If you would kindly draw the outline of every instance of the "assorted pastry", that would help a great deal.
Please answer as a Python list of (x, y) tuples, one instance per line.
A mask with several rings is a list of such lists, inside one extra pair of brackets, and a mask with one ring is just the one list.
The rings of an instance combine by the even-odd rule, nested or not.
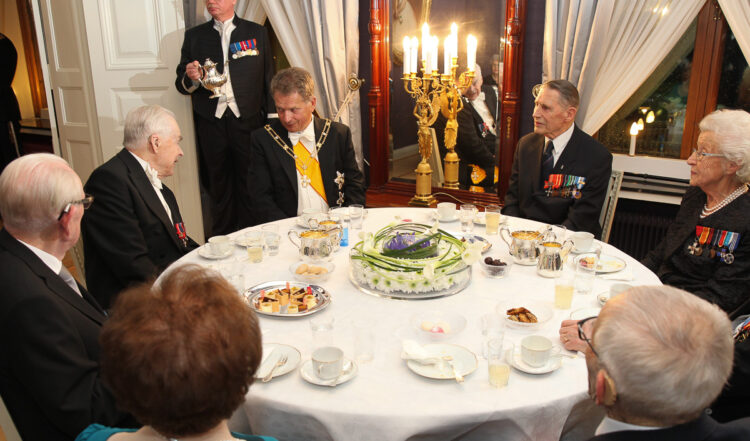
[(443, 321), (434, 322), (427, 320), (421, 321), (420, 328), (424, 331), (433, 333), (444, 334), (448, 334), (451, 330), (450, 326), (447, 322)]
[(538, 321), (537, 317), (532, 312), (522, 306), (517, 308), (511, 308), (506, 311), (507, 317), (508, 320), (524, 323), (537, 323)]
[(253, 298), (252, 305), (256, 310), (266, 313), (297, 314), (308, 311), (316, 307), (318, 303), (318, 298), (310, 286), (300, 287), (291, 286), (288, 281), (285, 288), (274, 289), (269, 291), (261, 290), (259, 295)]
[(328, 273), (328, 269), (322, 266), (310, 265), (303, 263), (296, 268), (295, 273), (299, 275), (313, 276), (318, 275), (323, 275)]

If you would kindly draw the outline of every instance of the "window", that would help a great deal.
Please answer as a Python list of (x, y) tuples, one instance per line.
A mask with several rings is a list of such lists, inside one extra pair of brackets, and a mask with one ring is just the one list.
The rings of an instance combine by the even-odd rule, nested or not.
[(652, 75), (610, 119), (599, 131), (598, 139), (614, 153), (628, 153), (630, 141), (630, 128), (633, 123), (643, 121), (643, 128), (637, 136), (636, 154), (668, 158), (687, 158), (696, 142), (698, 133), (697, 124), (707, 114), (718, 108), (741, 108), (750, 111), (750, 70), (734, 36), (723, 18), (719, 5), (708, 1), (696, 19), (670, 53)]

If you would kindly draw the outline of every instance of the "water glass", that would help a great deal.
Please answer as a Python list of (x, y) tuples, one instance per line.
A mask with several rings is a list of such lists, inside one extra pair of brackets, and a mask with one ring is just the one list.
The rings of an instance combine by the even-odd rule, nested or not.
[(374, 322), (367, 319), (362, 320), (353, 321), (354, 341), (353, 353), (357, 363), (363, 363), (371, 361), (374, 356), (375, 341)]
[(488, 205), (485, 209), (485, 217), (486, 235), (493, 235), (498, 234), (499, 227), (501, 216), (501, 210), (500, 206), (496, 205)]
[(502, 338), (497, 338), (495, 339), (491, 339), (488, 343), (488, 359), (489, 383), (496, 388), (501, 388), (507, 386), (510, 373), (510, 367), (505, 358), (505, 356)]
[(310, 320), (310, 324), (312, 335), (313, 349), (330, 346), (334, 346), (334, 316), (330, 315), (322, 314)]
[(263, 258), (264, 232), (256, 230), (255, 231), (251, 231), (245, 234), (245, 243), (247, 251), (248, 256), (248, 260), (252, 263), (258, 263), (262, 262)]
[(349, 214), (350, 220), (350, 225), (352, 229), (361, 229), (363, 220), (364, 213), (364, 209), (363, 205), (359, 204), (353, 204), (348, 207)]
[(484, 358), (488, 358), (489, 354), (488, 346), (490, 341), (494, 339), (503, 339), (505, 330), (504, 317), (496, 313), (486, 313), (480, 317), (480, 327), (482, 335), (482, 346), (481, 353)]
[(243, 272), (234, 272), (229, 274), (228, 274), (226, 278), (232, 286), (234, 286), (240, 295), (243, 295), (245, 288), (245, 280)]
[(582, 294), (586, 295), (591, 293), (593, 289), (593, 284), (596, 273), (596, 268), (598, 261), (597, 257), (585, 256), (576, 261), (575, 282), (575, 294)]
[(460, 207), (460, 211), (461, 231), (465, 233), (471, 233), (473, 230), (473, 222), (475, 215), (476, 217), (477, 210), (476, 206), (472, 204), (462, 204)]
[(278, 254), (279, 250), (280, 241), (280, 237), (279, 233), (272, 231), (263, 231), (263, 236), (265, 248), (269, 256), (274, 256)]

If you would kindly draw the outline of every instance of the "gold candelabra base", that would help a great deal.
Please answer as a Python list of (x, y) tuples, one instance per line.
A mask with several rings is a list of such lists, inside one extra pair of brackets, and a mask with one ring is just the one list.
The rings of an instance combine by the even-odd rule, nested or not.
[(455, 151), (451, 150), (446, 154), (444, 161), (444, 173), (445, 181), (443, 185), (444, 188), (455, 189), (459, 189), (459, 158)]
[(409, 201), (409, 206), (427, 207), (437, 202), (436, 198), (431, 194), (432, 186), (431, 177), (432, 171), (428, 162), (423, 159), (418, 165), (415, 171), (416, 175), (416, 193), (413, 198)]

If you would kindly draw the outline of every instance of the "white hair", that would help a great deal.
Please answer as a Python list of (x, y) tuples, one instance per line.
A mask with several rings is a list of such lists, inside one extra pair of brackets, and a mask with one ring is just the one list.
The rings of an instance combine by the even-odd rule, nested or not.
[(18, 231), (34, 233), (40, 233), (56, 222), (60, 214), (67, 204), (80, 199), (83, 191), (80, 179), (63, 158), (47, 153), (38, 153), (23, 156), (11, 162), (0, 175), (0, 215), (6, 227)]
[(158, 105), (146, 105), (131, 110), (126, 117), (124, 125), (124, 130), (123, 145), (129, 150), (137, 150), (145, 147), (150, 136), (154, 134), (160, 134), (166, 136), (171, 135), (172, 128), (170, 122), (175, 119), (174, 113), (163, 107)]
[(615, 405), (620, 413), (632, 417), (661, 421), (667, 426), (696, 418), (720, 393), (731, 372), (733, 359), (733, 342), (730, 322), (726, 314), (716, 306), (685, 291), (670, 286), (643, 286), (632, 288), (606, 305), (595, 325), (592, 343), (598, 354), (600, 363), (614, 380), (617, 397)]
[(750, 113), (743, 110), (722, 109), (713, 112), (703, 118), (699, 124), (700, 132), (712, 132), (716, 138), (719, 151), (730, 161), (738, 164), (739, 168), (736, 174), (741, 183), (750, 183)]

